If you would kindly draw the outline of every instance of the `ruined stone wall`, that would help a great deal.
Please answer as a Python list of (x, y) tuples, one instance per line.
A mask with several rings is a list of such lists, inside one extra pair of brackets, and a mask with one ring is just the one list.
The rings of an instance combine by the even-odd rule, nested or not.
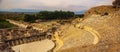
[(4, 51), (9, 49), (6, 48), (11, 48), (13, 46), (24, 44), (33, 42), (38, 41), (40, 41), (45, 39), (49, 39), (52, 37), (48, 35), (52, 35), (52, 32), (51, 31), (53, 30), (49, 29), (48, 31), (44, 32), (38, 31), (40, 30), (31, 29), (17, 28), (13, 29), (0, 29), (0, 50)]

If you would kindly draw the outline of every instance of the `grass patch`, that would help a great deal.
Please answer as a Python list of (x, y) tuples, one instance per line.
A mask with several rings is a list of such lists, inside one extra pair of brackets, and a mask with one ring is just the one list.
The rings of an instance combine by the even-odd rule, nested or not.
[(16, 26), (12, 24), (5, 20), (0, 20), (0, 29), (7, 28), (11, 28)]

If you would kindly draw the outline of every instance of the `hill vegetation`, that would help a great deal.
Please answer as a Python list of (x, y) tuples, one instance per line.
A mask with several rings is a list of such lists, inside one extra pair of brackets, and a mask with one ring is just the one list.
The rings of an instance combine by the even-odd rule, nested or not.
[(4, 20), (0, 20), (0, 29), (4, 28), (8, 28), (15, 27), (15, 25), (9, 23), (8, 21)]
[(24, 21), (29, 22), (35, 22), (35, 20), (40, 19), (44, 20), (48, 20), (61, 19), (66, 19), (73, 18), (75, 14), (73, 13), (75, 12), (65, 11), (42, 11), (38, 13), (33, 15), (26, 15), (25, 14)]
[(20, 13), (12, 12), (0, 12), (0, 19), (7, 19), (18, 20), (16, 21), (21, 20), (25, 19), (24, 18), (25, 13), (24, 15), (24, 13)]
[(65, 11), (59, 10), (61, 11), (41, 11), (37, 13), (26, 13), (12, 12), (0, 12), (0, 17), (1, 15), (0, 19), (9, 19), (13, 20), (22, 21), (33, 23), (33, 22), (45, 20), (45, 21), (50, 20), (62, 19), (60, 20), (65, 19), (77, 18), (81, 18), (85, 15), (83, 14), (76, 14), (73, 12), (69, 11)]

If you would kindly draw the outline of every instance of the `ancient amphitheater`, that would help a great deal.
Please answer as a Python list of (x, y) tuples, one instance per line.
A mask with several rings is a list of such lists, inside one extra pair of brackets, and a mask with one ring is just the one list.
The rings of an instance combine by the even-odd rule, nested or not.
[[(107, 6), (99, 6), (101, 7), (96, 7), (89, 10), (86, 14), (86, 16), (84, 20), (80, 21), (80, 22), (75, 24), (75, 26), (71, 25), (65, 25), (66, 27), (62, 29), (64, 29), (61, 33), (62, 37), (61, 37), (64, 42), (64, 46), (60, 49), (59, 50), (58, 52), (120, 52), (120, 8), (112, 8), (112, 9)], [(107, 11), (108, 9), (108, 13)], [(63, 25), (62, 27), (64, 27)], [(104, 11), (101, 11), (102, 10)], [(99, 13), (96, 13), (97, 12)], [(88, 14), (89, 13), (91, 14)]]
[[(82, 19), (73, 20), (72, 23), (65, 23), (64, 25), (60, 25), (52, 26), (46, 30), (44, 31), (43, 29), (33, 26), (32, 25), (32, 28), (25, 29), (27, 28), (29, 24), (23, 25), (21, 23), (21, 27), (25, 27), (23, 28), (18, 28), (12, 29), (0, 30), (1, 36), (2, 34), (0, 41), (0, 48), (2, 51), (6, 50), (10, 52), (13, 52), (13, 50), (16, 50), (19, 52), (51, 52), (120, 52), (120, 8), (115, 8), (111, 6), (99, 6), (97, 7), (91, 8), (87, 13), (86, 11), (85, 17), (86, 18)], [(25, 45), (27, 44), (26, 43), (30, 45), (27, 45), (28, 47), (22, 48), (21, 47), (21, 51), (17, 50), (20, 47), (23, 45)], [(14, 24), (19, 25), (18, 22), (14, 22), (10, 20), (7, 20)], [(43, 46), (40, 45), (47, 45), (48, 46)], [(32, 48), (30, 47), (29, 46), (34, 46)], [(40, 42), (44, 42), (45, 43), (43, 43)], [(49, 43), (51, 45), (48, 45)], [(41, 44), (40, 44), (38, 43), (42, 43)], [(38, 47), (40, 46), (41, 46), (42, 47)], [(12, 47), (14, 48), (9, 48)], [(21, 33), (22, 31), (22, 35)], [(45, 41), (42, 41), (43, 40)], [(48, 47), (50, 48), (47, 48)], [(44, 49), (41, 49), (42, 48)], [(29, 51), (28, 50), (29, 48)]]

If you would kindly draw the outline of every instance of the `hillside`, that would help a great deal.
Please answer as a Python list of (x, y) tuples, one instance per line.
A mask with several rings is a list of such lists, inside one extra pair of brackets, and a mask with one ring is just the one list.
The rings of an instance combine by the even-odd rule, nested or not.
[[(79, 22), (79, 23), (72, 25), (74, 24), (70, 25), (66, 25), (62, 26), (63, 27), (59, 29), (63, 29), (62, 28), (65, 30), (61, 30), (60, 35), (61, 35), (61, 39), (63, 40), (65, 44), (64, 45), (58, 52), (80, 52), (78, 51), (85, 52), (111, 52), (120, 51), (120, 34), (119, 36), (120, 32), (120, 9), (118, 8), (114, 9), (116, 8), (111, 8), (110, 6), (106, 6), (106, 8), (104, 5), (103, 9), (101, 5), (100, 7), (90, 9), (89, 11), (88, 9), (88, 13), (90, 11), (94, 11), (94, 10), (98, 11), (105, 12), (109, 13), (108, 15), (104, 15), (93, 13), (95, 12), (91, 13), (93, 12), (84, 14), (86, 15), (90, 15), (86, 17), (85, 18), (84, 20)], [(63, 28), (64, 27), (66, 28)]]
[(85, 13), (85, 17), (89, 16), (90, 15), (95, 14), (104, 15), (105, 13), (109, 13), (107, 14), (112, 13), (115, 11), (119, 11), (120, 9), (120, 8), (116, 8), (112, 6), (103, 6), (105, 5), (101, 6), (94, 7), (90, 9)]

